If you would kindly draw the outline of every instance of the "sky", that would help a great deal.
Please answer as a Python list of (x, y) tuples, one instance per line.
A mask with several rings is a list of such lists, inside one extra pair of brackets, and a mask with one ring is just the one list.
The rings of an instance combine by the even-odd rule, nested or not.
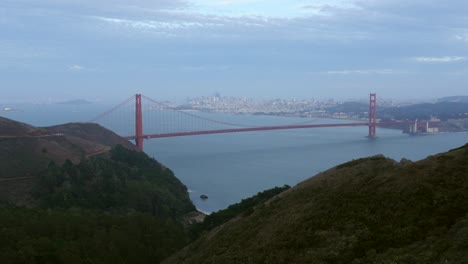
[(462, 0), (165, 0), (0, 0), (0, 102), (60, 100), (83, 98), (94, 101), (118, 102), (136, 93), (141, 93), (157, 100), (179, 100), (218, 93), (225, 96), (239, 96), (263, 99), (274, 98), (326, 99), (366, 98), (370, 92), (375, 92), (382, 97), (396, 100), (434, 98), (453, 95), (468, 95), (468, 1)]

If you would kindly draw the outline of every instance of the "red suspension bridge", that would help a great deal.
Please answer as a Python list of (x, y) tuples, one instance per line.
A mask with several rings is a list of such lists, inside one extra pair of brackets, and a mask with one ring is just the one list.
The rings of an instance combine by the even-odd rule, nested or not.
[[(216, 134), (279, 130), (320, 128), (331, 127), (347, 127), (366, 126), (369, 128), (368, 133), (368, 138), (376, 138), (376, 127), (384, 125), (414, 124), (414, 122), (378, 122), (377, 117), (377, 98), (374, 92), (369, 99), (369, 117), (368, 122), (338, 123), (324, 124), (310, 124), (311, 120), (299, 124), (260, 126), (253, 126), (238, 124), (211, 119), (202, 113), (198, 114), (180, 110), (142, 95), (138, 94), (129, 98), (125, 101), (106, 112), (100, 115), (91, 121), (98, 123), (113, 130), (118, 134), (129, 140), (134, 140), (139, 149), (143, 151), (143, 142), (147, 139)], [(125, 124), (135, 123), (134, 129), (129, 131)], [(151, 134), (143, 131), (144, 126), (147, 131), (151, 131)], [(144, 104), (143, 101), (149, 102)]]

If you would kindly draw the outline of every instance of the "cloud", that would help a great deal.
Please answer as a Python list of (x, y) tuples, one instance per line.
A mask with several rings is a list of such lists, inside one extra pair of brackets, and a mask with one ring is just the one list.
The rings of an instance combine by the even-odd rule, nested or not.
[(449, 57), (451, 56), (447, 56), (443, 57), (417, 57), (413, 58), (414, 60), (415, 61), (421, 63), (446, 63), (461, 62), (466, 60), (466, 58), (465, 57), (455, 56)]
[(73, 72), (77, 72), (85, 70), (86, 68), (80, 65), (74, 64), (76, 65), (70, 65), (68, 66), (68, 70)]
[(455, 39), (460, 41), (467, 42), (468, 42), (468, 33), (461, 33), (463, 34), (459, 34), (455, 35)]
[(301, 7), (305, 10), (311, 12), (313, 13), (311, 14), (325, 14), (327, 15), (335, 13), (341, 10), (354, 11), (360, 10), (362, 8), (352, 1), (346, 1), (340, 0), (342, 1), (315, 1), (314, 3), (310, 3)]
[(321, 74), (340, 75), (366, 75), (385, 74), (394, 74), (399, 73), (395, 71), (390, 69), (367, 69), (365, 70), (344, 70), (328, 71), (320, 72)]
[(217, 1), (210, 4), (217, 5), (225, 5), (242, 4), (249, 3), (262, 2), (258, 0), (220, 0), (222, 1)]
[(212, 23), (197, 22), (177, 21), (166, 21), (144, 20), (133, 20), (116, 18), (102, 17), (94, 17), (98, 20), (109, 23), (129, 28), (140, 29), (166, 30), (184, 29), (197, 28), (211, 27), (218, 26), (222, 26), (222, 24)]
[[(218, 38), (224, 36), (224, 37), (241, 36), (258, 37), (260, 34), (252, 34), (252, 32), (263, 32), (263, 35), (270, 33), (273, 30), (281, 29), (278, 19), (270, 19), (263, 17), (238, 17), (224, 16), (206, 15), (187, 13), (174, 13), (170, 13), (160, 14), (157, 19), (132, 19), (117, 17), (95, 16), (87, 17), (118, 28), (145, 34), (144, 37), (151, 37), (148, 33), (154, 33), (156, 37), (182, 37), (187, 36), (214, 37)], [(117, 34), (122, 34), (122, 31), (118, 31)], [(98, 27), (102, 30), (107, 28)]]
[(226, 65), (191, 65), (187, 66), (183, 66), (179, 69), (188, 72), (198, 72), (203, 71), (207, 72), (220, 71), (225, 71), (230, 69), (230, 66)]
[[(385, 79), (386, 86), (411, 83), (425, 87), (427, 82), (436, 87), (437, 75), (464, 67), (468, 38), (466, 19), (468, 1), (450, 0), (450, 4), (440, 0), (259, 0), (251, 3), (230, 0), (218, 6), (223, 0), (53, 0), (0, 0), (0, 42), (8, 42), (8, 45), (0, 43), (0, 61), (5, 67), (22, 69), (31, 64), (32, 71), (65, 71), (79, 75), (96, 71), (109, 73), (108, 81), (123, 86), (122, 81), (134, 79), (136, 75), (152, 80), (157, 77), (182, 87), (181, 71), (200, 82), (199, 87), (211, 88), (213, 76), (222, 80), (222, 85), (243, 86), (248, 94), (262, 78), (279, 87), (291, 82), (299, 87), (308, 85), (301, 74), (314, 78), (329, 88), (342, 79), (352, 78), (371, 83), (377, 79)], [(215, 65), (226, 65), (230, 70), (222, 71)], [(347, 86), (359, 85), (348, 81)], [(64, 74), (65, 79), (74, 74)], [(415, 68), (419, 75), (416, 79)], [(158, 75), (153, 72), (165, 72)]]
[(158, 9), (181, 9), (189, 7), (190, 5), (187, 1), (181, 0), (134, 0), (130, 1), (126, 0), (68, 0), (65, 1), (61, 0), (33, 0), (35, 1), (27, 0), (2, 0), (8, 3), (12, 3), (12, 5), (23, 5), (31, 7), (40, 7), (69, 8), (73, 8), (75, 9), (79, 7), (88, 9), (103, 10), (101, 9), (111, 10), (122, 9), (122, 7), (127, 7), (131, 6), (143, 8)]

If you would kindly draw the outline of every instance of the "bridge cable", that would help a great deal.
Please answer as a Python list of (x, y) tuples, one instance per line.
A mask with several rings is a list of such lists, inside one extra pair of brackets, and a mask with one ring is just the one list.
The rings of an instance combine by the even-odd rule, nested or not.
[[(178, 110), (163, 103), (159, 102), (156, 101), (150, 98), (143, 95), (142, 96), (142, 97), (158, 105), (160, 105), (166, 108), (175, 112), (183, 114), (197, 119), (226, 125), (238, 127), (253, 128), (257, 127), (256, 126), (241, 124), (232, 123), (226, 122), (221, 121), (203, 117), (189, 113), (179, 110)], [(286, 124), (282, 124), (281, 126), (285, 126), (298, 125), (307, 124), (315, 121), (319, 119), (321, 117), (316, 117), (314, 118), (306, 121), (295, 123)]]
[(164, 107), (169, 110), (171, 110), (175, 112), (201, 120), (203, 120), (215, 123), (227, 125), (231, 126), (240, 127), (252, 128), (254, 126), (251, 126), (226, 122), (216, 120), (196, 115), (176, 109), (165, 104), (160, 102), (158, 102), (150, 98), (143, 95), (141, 96), (155, 104), (160, 105)]
[(133, 100), (136, 97), (132, 96), (131, 97), (127, 99), (121, 103), (117, 105), (111, 109), (101, 114), (94, 118), (89, 121), (91, 123), (93, 123), (105, 116), (108, 115), (113, 112), (120, 108), (129, 102)]

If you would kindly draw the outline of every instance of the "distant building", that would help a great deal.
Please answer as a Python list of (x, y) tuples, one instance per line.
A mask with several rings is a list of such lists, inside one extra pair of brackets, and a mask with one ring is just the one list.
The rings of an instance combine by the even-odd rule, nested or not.
[(439, 127), (433, 126), (431, 128), (431, 123), (438, 122), (440, 122), (440, 120), (436, 119), (432, 119), (429, 121), (419, 121), (417, 120), (413, 123), (415, 124), (410, 125), (409, 132), (411, 134), (430, 134), (439, 133), (440, 131)]

